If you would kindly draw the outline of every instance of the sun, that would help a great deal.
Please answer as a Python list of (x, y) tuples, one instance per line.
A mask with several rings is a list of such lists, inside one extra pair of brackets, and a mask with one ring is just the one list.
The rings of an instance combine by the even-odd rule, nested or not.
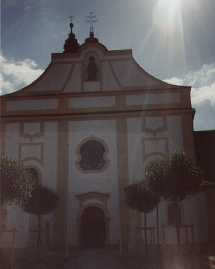
[(171, 34), (175, 32), (180, 29), (180, 27), (182, 16), (182, 1), (184, 0), (158, 0), (154, 8), (153, 17), (153, 22), (156, 27), (161, 31)]

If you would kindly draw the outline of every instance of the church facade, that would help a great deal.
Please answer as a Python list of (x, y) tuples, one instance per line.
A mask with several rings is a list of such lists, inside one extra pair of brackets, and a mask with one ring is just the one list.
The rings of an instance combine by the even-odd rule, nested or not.
[[(93, 31), (81, 46), (72, 31), (71, 23), (71, 32), (64, 46), (64, 52), (52, 54), (51, 63), (43, 74), (30, 85), (14, 93), (1, 97), (1, 151), (11, 158), (23, 162), (26, 167), (36, 174), (41, 184), (55, 191), (59, 197), (59, 205), (55, 213), (44, 217), (44, 227), (49, 233), (50, 240), (60, 245), (74, 247), (100, 245), (124, 246), (128, 247), (134, 244), (136, 236), (136, 227), (143, 225), (141, 214), (129, 210), (126, 204), (124, 189), (127, 185), (143, 180), (146, 165), (156, 158), (160, 158), (176, 152), (185, 152), (190, 157), (194, 158), (193, 119), (194, 115), (190, 98), (191, 87), (171, 85), (155, 78), (142, 69), (132, 56), (132, 50), (109, 50), (95, 38)], [(16, 224), (18, 245), (20, 247), (31, 244), (35, 220), (30, 216), (20, 210), (11, 208), (7, 217), (8, 226)], [(205, 240), (199, 231), (205, 230), (202, 214), (195, 214), (201, 210), (203, 202), (201, 197), (195, 201), (189, 200), (189, 211), (183, 210), (184, 224), (197, 223), (196, 240)], [(167, 203), (160, 203), (160, 227), (166, 227), (171, 235), (171, 227), (168, 228), (168, 207)], [(155, 213), (150, 214), (148, 225), (155, 226)]]

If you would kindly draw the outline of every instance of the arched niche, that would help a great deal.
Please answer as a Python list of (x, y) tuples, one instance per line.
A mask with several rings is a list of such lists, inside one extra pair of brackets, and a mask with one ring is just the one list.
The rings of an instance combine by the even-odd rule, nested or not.
[(89, 51), (89, 52), (85, 54), (85, 56), (82, 61), (82, 86), (83, 91), (90, 92), (96, 91), (100, 91), (102, 87), (101, 88), (102, 76), (102, 65), (98, 53), (94, 51)]

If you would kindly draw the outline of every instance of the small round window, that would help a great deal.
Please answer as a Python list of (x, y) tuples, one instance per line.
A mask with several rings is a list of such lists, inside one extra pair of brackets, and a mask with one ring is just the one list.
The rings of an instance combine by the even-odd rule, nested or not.
[(96, 140), (89, 140), (85, 142), (80, 146), (80, 153), (79, 151), (80, 157), (79, 166), (81, 170), (86, 171), (94, 171), (103, 169), (106, 163), (105, 157), (106, 149), (104, 145), (100, 142)]

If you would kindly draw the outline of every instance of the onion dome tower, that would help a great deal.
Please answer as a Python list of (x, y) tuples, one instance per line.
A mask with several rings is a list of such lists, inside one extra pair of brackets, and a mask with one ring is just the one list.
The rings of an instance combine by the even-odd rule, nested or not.
[(64, 49), (64, 53), (73, 53), (77, 52), (80, 46), (80, 44), (79, 44), (77, 39), (76, 38), (75, 34), (73, 32), (73, 28), (74, 26), (72, 22), (70, 24), (71, 31), (66, 41), (65, 40)]

